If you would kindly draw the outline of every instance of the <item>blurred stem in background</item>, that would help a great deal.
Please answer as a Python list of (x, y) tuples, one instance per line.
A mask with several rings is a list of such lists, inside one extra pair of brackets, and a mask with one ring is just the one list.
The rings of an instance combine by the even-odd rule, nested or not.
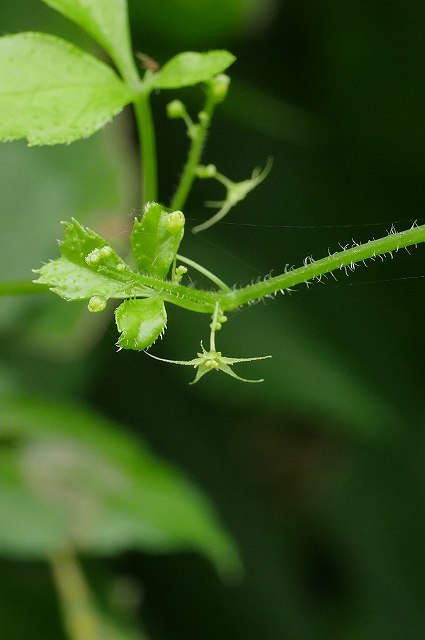
[(66, 629), (70, 640), (102, 640), (100, 619), (96, 611), (93, 597), (73, 550), (69, 549), (52, 554), (49, 559), (61, 604)]

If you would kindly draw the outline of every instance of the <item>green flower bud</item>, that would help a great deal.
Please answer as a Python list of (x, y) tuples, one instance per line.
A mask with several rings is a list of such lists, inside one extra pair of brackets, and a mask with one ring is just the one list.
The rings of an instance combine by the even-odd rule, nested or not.
[(185, 224), (185, 218), (184, 214), (180, 211), (175, 211), (169, 214), (168, 213), (165, 223), (166, 228), (171, 234), (176, 235), (182, 230)]
[(196, 170), (196, 173), (197, 177), (202, 179), (211, 178), (215, 176), (216, 172), (216, 166), (213, 164), (209, 164), (207, 165), (199, 165)]
[(184, 274), (185, 275), (187, 273), (187, 269), (185, 266), (181, 265), (180, 265), (176, 268), (175, 272), (175, 276), (176, 282), (180, 282)]
[(96, 313), (104, 311), (106, 307), (106, 298), (99, 296), (95, 296), (91, 297), (88, 303), (88, 310), (91, 312)]
[(210, 81), (210, 86), (211, 92), (216, 102), (223, 102), (227, 95), (230, 82), (230, 78), (225, 74), (219, 74)]
[(103, 257), (107, 257), (111, 255), (113, 253), (113, 249), (109, 246), (104, 246), (98, 251), (100, 251), (100, 255)]
[(171, 119), (175, 119), (182, 118), (186, 115), (186, 109), (183, 103), (179, 100), (175, 99), (166, 105), (167, 116)]

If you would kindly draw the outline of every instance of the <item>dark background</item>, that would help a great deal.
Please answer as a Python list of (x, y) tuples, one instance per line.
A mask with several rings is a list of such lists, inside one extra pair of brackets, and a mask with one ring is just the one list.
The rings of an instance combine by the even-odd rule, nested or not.
[[(237, 371), (266, 378), (262, 385), (243, 385), (225, 376), (208, 376), (196, 387), (187, 386), (192, 371), (158, 363), (137, 353), (115, 352), (116, 330), (86, 312), (84, 304), (67, 305), (53, 297), (0, 301), (1, 352), (0, 383), (3, 389), (84, 402), (143, 436), (157, 453), (186, 470), (212, 500), (241, 550), (247, 575), (239, 585), (223, 584), (205, 560), (193, 554), (157, 556), (133, 552), (106, 561), (86, 559), (87, 569), (99, 588), (115, 576), (126, 576), (142, 601), (136, 608), (150, 638), (157, 640), (209, 639), (412, 640), (424, 638), (424, 393), (423, 389), (425, 252), (419, 247), (333, 279), (236, 313), (218, 338), (222, 351), (239, 357), (272, 353), (273, 358)], [(303, 0), (162, 0), (145, 3), (130, 1), (134, 47), (162, 63), (181, 50), (227, 48), (237, 55), (229, 98), (218, 110), (203, 159), (234, 180), (245, 179), (271, 155), (275, 159), (270, 177), (219, 225), (196, 237), (186, 234), (184, 252), (231, 283), (242, 284), (313, 256), (318, 258), (341, 245), (384, 235), (393, 223), (398, 231), (423, 221), (425, 153), (425, 4), (419, 1)], [(24, 143), (5, 144), (0, 150), (0, 237), (6, 240), (0, 258), (1, 279), (30, 278), (30, 269), (57, 253), (55, 239), (61, 235), (60, 220), (73, 215), (124, 247), (126, 229), (138, 208), (136, 146), (131, 115), (127, 113), (91, 139), (60, 148), (27, 149)], [(0, 618), (5, 639), (60, 638), (54, 591), (44, 564), (3, 561), (0, 572)], [(165, 119), (165, 106), (174, 92), (153, 96), (158, 138), (161, 200), (169, 202), (185, 157), (187, 143), (181, 123)], [(58, 33), (90, 48), (93, 42), (39, 2), (2, 3), (0, 30), (5, 33), (31, 29)], [(154, 352), (166, 358), (192, 358), (208, 331), (206, 319), (179, 309), (169, 309), (168, 332)], [(197, 183), (184, 213), (195, 221), (205, 216), (202, 201), (221, 197), (219, 184)], [(199, 89), (179, 93), (194, 115), (203, 105)]]

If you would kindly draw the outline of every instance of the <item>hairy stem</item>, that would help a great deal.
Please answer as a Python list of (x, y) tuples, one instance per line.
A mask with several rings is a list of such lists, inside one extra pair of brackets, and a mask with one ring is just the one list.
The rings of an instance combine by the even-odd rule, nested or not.
[(209, 89), (206, 102), (203, 112), (207, 115), (198, 123), (195, 135), (192, 139), (186, 164), (184, 168), (180, 183), (172, 201), (170, 206), (172, 210), (179, 210), (183, 208), (185, 204), (195, 178), (195, 172), (200, 160), (205, 139), (217, 100)]
[[(364, 243), (330, 255), (316, 261), (310, 261), (303, 266), (266, 280), (237, 289), (216, 291), (206, 291), (185, 286), (175, 282), (161, 280), (151, 277), (137, 274), (131, 275), (131, 282), (128, 282), (128, 297), (145, 297), (158, 293), (165, 301), (195, 312), (212, 314), (218, 301), (221, 311), (230, 311), (261, 298), (288, 289), (301, 283), (308, 282), (334, 271), (342, 269), (353, 270), (355, 265), (363, 261), (397, 251), (402, 248), (425, 242), (425, 224), (399, 233), (392, 233), (382, 238)], [(16, 283), (4, 283), (0, 288), (0, 295), (13, 295), (17, 293), (36, 293), (35, 287), (41, 286), (30, 283), (19, 283), (19, 291), (15, 291)], [(43, 285), (42, 291), (46, 290)]]
[(50, 556), (50, 564), (60, 600), (66, 629), (70, 640), (102, 640), (101, 633), (101, 626), (89, 588), (73, 551), (68, 550), (55, 553)]
[[(145, 287), (145, 292), (139, 295), (146, 295), (146, 288), (158, 293), (162, 296), (164, 300), (193, 311), (204, 313), (214, 313), (215, 303), (219, 302), (222, 311), (230, 311), (261, 298), (290, 288), (301, 283), (308, 282), (333, 271), (341, 269), (354, 269), (354, 265), (363, 261), (413, 245), (425, 242), (425, 224), (399, 233), (391, 233), (387, 236), (361, 244), (333, 254), (316, 261), (310, 261), (303, 266), (289, 271), (275, 277), (238, 289), (227, 291), (203, 291), (171, 282), (161, 281), (144, 276), (135, 276), (134, 283), (136, 287)], [(137, 289), (132, 293), (137, 296)]]
[(261, 282), (238, 289), (223, 295), (220, 303), (223, 310), (230, 310), (260, 298), (292, 287), (298, 284), (309, 281), (336, 270), (343, 269), (353, 269), (356, 264), (368, 259), (372, 259), (387, 253), (395, 252), (402, 248), (417, 244), (425, 241), (425, 224), (399, 233), (391, 233), (387, 236), (379, 239), (370, 241), (330, 255), (317, 261), (311, 262), (301, 267)]

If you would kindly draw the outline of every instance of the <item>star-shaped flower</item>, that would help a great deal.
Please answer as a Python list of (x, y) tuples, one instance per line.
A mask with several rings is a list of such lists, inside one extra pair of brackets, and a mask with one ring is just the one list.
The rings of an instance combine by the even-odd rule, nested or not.
[(150, 353), (146, 352), (151, 357), (164, 362), (175, 364), (195, 367), (197, 371), (195, 378), (190, 384), (194, 384), (200, 380), (205, 374), (215, 370), (220, 371), (243, 382), (256, 383), (263, 382), (263, 379), (248, 379), (238, 376), (230, 366), (236, 363), (266, 359), (272, 357), (271, 355), (247, 358), (235, 358), (222, 356), (221, 352), (211, 349), (208, 352), (201, 343), (202, 352), (197, 354), (198, 357), (188, 361), (172, 360), (160, 358)]

